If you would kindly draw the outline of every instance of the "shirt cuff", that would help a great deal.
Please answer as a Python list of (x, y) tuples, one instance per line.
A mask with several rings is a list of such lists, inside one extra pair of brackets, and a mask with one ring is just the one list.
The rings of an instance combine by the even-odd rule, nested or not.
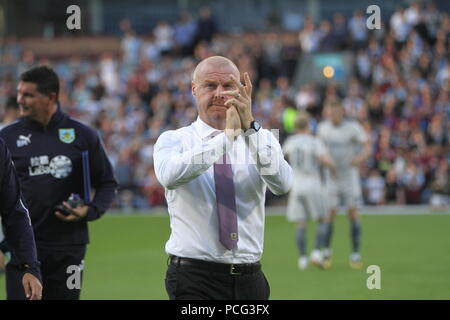
[(269, 131), (265, 130), (266, 131), (261, 130), (257, 132), (246, 137), (246, 142), (248, 146), (252, 159), (256, 164), (258, 171), (261, 175), (272, 175), (277, 174), (280, 160), (280, 156), (283, 156), (281, 148), (275, 136)]
[(267, 132), (263, 132), (262, 130), (259, 131), (254, 133), (246, 137), (246, 141), (248, 141), (249, 151), (250, 149), (250, 153), (255, 159), (254, 158), (255, 161), (257, 157), (260, 158), (264, 158), (268, 156), (268, 152), (275, 148), (273, 147), (275, 146), (271, 146), (267, 138)]
[(94, 206), (89, 206), (88, 212), (87, 215), (87, 221), (92, 221), (97, 219), (100, 218), (100, 215), (97, 210)]
[(26, 264), (22, 265), (22, 270), (23, 274), (28, 273), (29, 273), (36, 277), (37, 278), (42, 282), (42, 279), (40, 269), (40, 262), (36, 261), (36, 262), (30, 264)]

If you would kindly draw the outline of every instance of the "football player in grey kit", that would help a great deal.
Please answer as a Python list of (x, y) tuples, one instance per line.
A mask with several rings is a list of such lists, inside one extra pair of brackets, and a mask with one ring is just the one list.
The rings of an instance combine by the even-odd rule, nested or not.
[[(288, 138), (283, 146), (283, 152), (287, 156), (294, 171), (294, 183), (289, 197), (287, 211), (287, 220), (297, 223), (296, 234), (296, 241), (300, 255), (298, 262), (298, 267), (302, 270), (306, 268), (309, 262), (321, 267), (323, 263), (321, 251), (324, 245), (324, 239), (326, 230), (326, 226), (324, 221), (328, 209), (327, 202), (324, 196), (326, 192), (321, 176), (321, 170), (322, 166), (326, 166), (334, 173), (335, 167), (322, 141), (318, 138), (313, 136), (310, 131), (308, 113), (301, 111), (297, 114), (296, 123), (297, 133)], [(316, 242), (309, 261), (306, 252), (306, 245), (307, 219), (313, 219), (318, 221), (316, 229)]]
[(371, 155), (371, 145), (368, 137), (360, 124), (356, 121), (345, 120), (345, 111), (341, 103), (335, 99), (326, 104), (325, 108), (328, 112), (329, 119), (320, 123), (318, 127), (317, 134), (327, 146), (333, 161), (336, 166), (336, 176), (327, 175), (327, 186), (329, 190), (331, 208), (326, 220), (327, 222), (327, 227), (325, 239), (325, 249), (323, 250), (324, 262), (325, 267), (331, 267), (331, 251), (330, 246), (333, 229), (333, 221), (338, 209), (341, 204), (346, 207), (351, 226), (351, 233), (352, 253), (350, 257), (350, 266), (353, 268), (362, 268), (362, 262), (360, 252), (361, 226), (358, 210), (362, 202), (362, 194), (358, 167)]

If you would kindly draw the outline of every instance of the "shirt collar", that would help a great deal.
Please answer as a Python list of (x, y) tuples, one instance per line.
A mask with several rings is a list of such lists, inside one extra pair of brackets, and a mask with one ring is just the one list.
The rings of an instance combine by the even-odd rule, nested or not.
[(219, 130), (212, 127), (206, 123), (198, 116), (197, 119), (193, 124), (195, 129), (202, 139), (207, 139), (205, 138), (211, 137), (220, 133), (224, 131), (223, 130)]
[(27, 117), (21, 117), (21, 120), (23, 124), (27, 127), (34, 129), (40, 130), (44, 130), (48, 128), (52, 128), (57, 126), (60, 121), (64, 118), (64, 114), (61, 110), (61, 109), (58, 103), (56, 112), (52, 115), (51, 119), (47, 125), (45, 126), (37, 122), (32, 120)]

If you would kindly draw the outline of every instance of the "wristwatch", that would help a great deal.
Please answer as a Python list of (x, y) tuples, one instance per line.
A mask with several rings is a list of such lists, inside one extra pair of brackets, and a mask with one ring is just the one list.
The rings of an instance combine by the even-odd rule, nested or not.
[(258, 122), (254, 120), (250, 124), (250, 128), (246, 130), (244, 134), (247, 136), (259, 131), (262, 127), (259, 122)]

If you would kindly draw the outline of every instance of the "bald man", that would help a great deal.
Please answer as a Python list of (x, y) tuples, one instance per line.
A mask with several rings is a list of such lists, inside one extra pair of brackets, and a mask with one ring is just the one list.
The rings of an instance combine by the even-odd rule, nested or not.
[(262, 271), (260, 261), (263, 249), (264, 227), (264, 203), (267, 186), (274, 194), (280, 195), (288, 192), (292, 183), (292, 169), (283, 157), (280, 145), (273, 132), (262, 128), (252, 115), (251, 106), (252, 85), (248, 73), (244, 73), (242, 85), (240, 72), (234, 63), (225, 57), (214, 56), (200, 62), (193, 73), (192, 84), (192, 93), (195, 99), (198, 112), (198, 119), (189, 126), (162, 133), (155, 145), (154, 158), (156, 176), (165, 189), (170, 219), (171, 233), (165, 248), (170, 261), (165, 282), (169, 299), (212, 299), (216, 300), (249, 299), (268, 299), (270, 292), (269, 285)]

